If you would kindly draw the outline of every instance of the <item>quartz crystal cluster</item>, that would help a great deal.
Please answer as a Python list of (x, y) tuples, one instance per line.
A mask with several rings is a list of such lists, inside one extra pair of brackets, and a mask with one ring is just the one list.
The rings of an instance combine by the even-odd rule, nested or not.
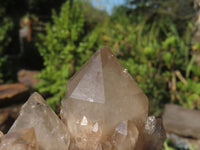
[(23, 106), (19, 116), (7, 134), (0, 137), (0, 150), (19, 150), (89, 150), (161, 150), (163, 142), (165, 139), (165, 133), (162, 126), (161, 120), (157, 119), (153, 116), (148, 117), (148, 99), (127, 71), (108, 48), (104, 47), (96, 52), (82, 67), (67, 83), (67, 92), (66, 99), (62, 100), (61, 121), (46, 103), (40, 95), (35, 92)]

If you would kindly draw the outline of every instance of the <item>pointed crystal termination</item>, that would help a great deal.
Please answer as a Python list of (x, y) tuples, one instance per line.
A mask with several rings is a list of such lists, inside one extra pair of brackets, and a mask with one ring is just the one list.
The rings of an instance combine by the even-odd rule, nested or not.
[(27, 128), (34, 127), (36, 135), (38, 141), (39, 149), (44, 150), (67, 150), (69, 145), (70, 138), (66, 127), (64, 124), (53, 111), (39, 94), (35, 92), (28, 100), (23, 106), (19, 116), (16, 120), (13, 125), (9, 131), (9, 133)]
[[(96, 52), (71, 79), (67, 82), (67, 96), (66, 100), (62, 101), (61, 117), (67, 126), (70, 132), (72, 141), (71, 144), (72, 149), (92, 150), (99, 149), (102, 142), (104, 143), (103, 146), (113, 147), (112, 142), (107, 141), (104, 139), (112, 139), (108, 136), (112, 136), (115, 129), (120, 123), (127, 120), (130, 122), (134, 122), (137, 130), (143, 130), (147, 119), (148, 113), (148, 101), (145, 95), (127, 71), (117, 59), (113, 54), (108, 47), (104, 47)], [(107, 150), (108, 148), (102, 148)]]
[(0, 150), (39, 150), (37, 143), (36, 137), (35, 134), (34, 128), (29, 128), (20, 131), (9, 133), (3, 136), (2, 137), (0, 141)]

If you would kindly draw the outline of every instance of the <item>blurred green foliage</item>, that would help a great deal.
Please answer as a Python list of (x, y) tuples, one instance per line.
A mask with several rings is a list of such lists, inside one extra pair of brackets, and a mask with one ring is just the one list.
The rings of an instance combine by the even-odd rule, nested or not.
[[(39, 42), (37, 43), (40, 53), (44, 59), (44, 63), (45, 67), (40, 74), (41, 83), (37, 86), (40, 92), (49, 91), (53, 96), (47, 100), (50, 105), (55, 108), (55, 104), (60, 102), (61, 99), (65, 97), (66, 87), (66, 82), (83, 64), (97, 49), (106, 45), (110, 47), (149, 98), (150, 102), (150, 108), (151, 114), (159, 116), (165, 103), (173, 102), (188, 108), (200, 109), (200, 72), (197, 65), (194, 60), (196, 56), (191, 54), (191, 52), (200, 50), (198, 45), (191, 45), (191, 33), (193, 26), (192, 18), (184, 18), (180, 21), (185, 24), (180, 26), (180, 22), (176, 22), (176, 18), (171, 17), (171, 14), (165, 14), (156, 12), (141, 11), (141, 7), (133, 8), (125, 6), (119, 6), (115, 8), (111, 16), (94, 9), (88, 2), (74, 1), (73, 5), (67, 2), (63, 5), (59, 16), (54, 11), (52, 16), (53, 22), (46, 25), (46, 33), (39, 35)], [(93, 17), (87, 17), (89, 13)], [(98, 14), (104, 14), (102, 16)]]
[(11, 38), (8, 33), (12, 28), (13, 24), (13, 23), (9, 17), (5, 16), (5, 8), (4, 8), (0, 6), (0, 83), (4, 82), (3, 81), (2, 76), (3, 78), (2, 68), (3, 64), (6, 60), (7, 56), (5, 54), (5, 48), (7, 47), (11, 40)]
[[(161, 109), (165, 103), (170, 102), (177, 103), (189, 108), (198, 108), (199, 106), (199, 77), (199, 73), (192, 72), (191, 68), (187, 76), (188, 69), (191, 65), (197, 67), (193, 62), (192, 57), (190, 54), (190, 33), (193, 26), (191, 22), (187, 22), (185, 29), (180, 32), (177, 26), (170, 17), (149, 16), (140, 20), (140, 17), (132, 16), (128, 17), (111, 20), (101, 29), (101, 35), (99, 40), (104, 44), (101, 45), (107, 45), (112, 48), (117, 56), (132, 75), (139, 85), (147, 95), (150, 101), (151, 114), (158, 115), (161, 113)], [(197, 77), (196, 81), (192, 80), (195, 76)], [(132, 21), (130, 18), (138, 18), (139, 18)], [(190, 87), (193, 84), (194, 89)]]
[[(166, 141), (164, 142), (163, 150), (177, 150), (177, 149), (173, 148), (173, 143), (169, 139), (166, 139)], [(188, 148), (189, 147), (189, 150), (197, 150), (197, 145), (192, 145), (192, 144), (189, 144)], [(186, 148), (184, 148), (184, 146), (183, 145), (180, 145), (182, 148), (180, 148), (182, 150), (182, 149), (186, 149)], [(183, 147), (182, 146), (183, 146)]]
[(50, 105), (54, 108), (56, 103), (59, 103), (60, 100), (65, 97), (66, 87), (66, 82), (92, 54), (91, 49), (95, 49), (96, 39), (95, 34), (91, 35), (92, 23), (90, 27), (90, 25), (86, 24), (83, 12), (81, 10), (81, 2), (75, 2), (72, 6), (69, 0), (62, 6), (59, 16), (54, 11), (52, 16), (53, 24), (48, 23), (46, 26), (46, 34), (40, 34), (39, 36), (40, 40), (37, 44), (40, 53), (44, 60), (45, 67), (42, 71), (39, 77), (42, 79), (38, 87), (40, 92), (48, 91), (53, 95), (55, 95), (47, 100)]
[(163, 150), (176, 150), (174, 148), (169, 145), (171, 144), (170, 140), (167, 139), (164, 144), (164, 146)]

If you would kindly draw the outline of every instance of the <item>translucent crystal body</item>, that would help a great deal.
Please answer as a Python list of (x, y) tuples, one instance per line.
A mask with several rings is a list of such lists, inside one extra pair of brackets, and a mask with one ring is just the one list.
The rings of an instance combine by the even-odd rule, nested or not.
[[(99, 149), (110, 150), (108, 149), (127, 150), (137, 148), (138, 141), (141, 140), (142, 135), (148, 115), (148, 100), (142, 91), (127, 71), (108, 48), (104, 47), (96, 52), (71, 79), (67, 82), (67, 98), (62, 103), (61, 117), (67, 126), (71, 135), (71, 141), (70, 148), (73, 149), (92, 150)], [(125, 146), (125, 149), (121, 148)]]
[(9, 133), (27, 128), (29, 128), (33, 127), (35, 130), (36, 136), (40, 150), (67, 150), (69, 145), (70, 138), (66, 127), (64, 124), (53, 111), (47, 104), (44, 100), (38, 93), (34, 93), (23, 106), (19, 116), (9, 131)]
[(38, 147), (36, 138), (34, 128), (28, 128), (30, 129), (25, 129), (20, 131), (9, 133), (3, 136), (2, 137), (0, 141), (0, 150), (39, 150)]

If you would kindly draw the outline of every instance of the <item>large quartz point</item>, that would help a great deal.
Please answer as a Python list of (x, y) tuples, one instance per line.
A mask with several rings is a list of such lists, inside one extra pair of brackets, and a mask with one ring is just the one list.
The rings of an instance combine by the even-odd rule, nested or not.
[(0, 150), (39, 150), (38, 147), (36, 138), (34, 128), (28, 128), (30, 129), (25, 129), (20, 131), (9, 133), (3, 136), (2, 137), (0, 141)]
[(29, 128), (34, 127), (39, 147), (40, 150), (68, 150), (69, 142), (70, 140), (68, 132), (66, 127), (64, 124), (47, 104), (44, 100), (38, 93), (34, 93), (23, 106), (19, 116), (9, 131), (9, 133), (27, 128)]
[(148, 114), (148, 99), (127, 71), (108, 48), (104, 47), (96, 52), (71, 79), (67, 82), (67, 94), (66, 99), (62, 101), (61, 118), (67, 126), (71, 135), (71, 140), (70, 149), (93, 150), (131, 150), (136, 149), (138, 144), (141, 140)]

